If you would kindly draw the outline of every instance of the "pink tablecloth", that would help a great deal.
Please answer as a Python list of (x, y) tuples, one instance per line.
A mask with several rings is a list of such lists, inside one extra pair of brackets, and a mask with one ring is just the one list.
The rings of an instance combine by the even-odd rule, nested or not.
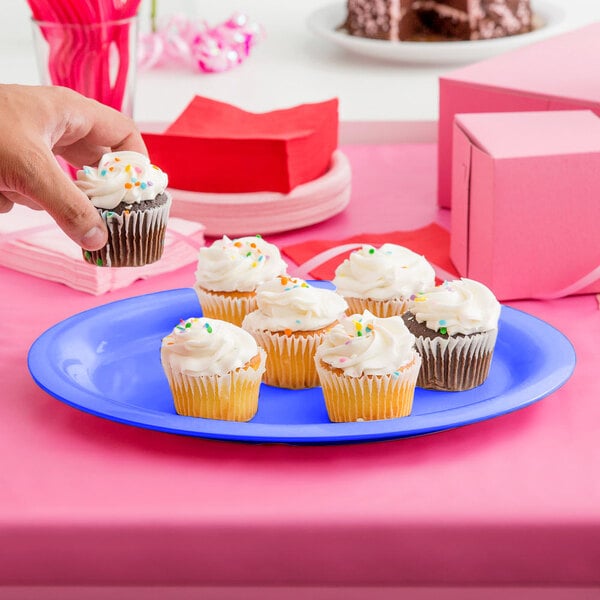
[[(49, 326), (77, 312), (112, 300), (192, 284), (194, 268), (190, 266), (98, 298), (6, 269), (0, 269), (0, 383), (0, 584), (7, 586), (130, 586), (368, 586), (600, 586), (600, 401), (599, 353), (600, 313), (594, 296), (543, 302), (519, 302), (512, 305), (548, 321), (571, 338), (579, 358), (575, 373), (562, 389), (526, 409), (474, 425), (424, 437), (367, 444), (318, 447), (238, 444), (175, 436), (114, 423), (71, 409), (37, 388), (27, 372), (26, 355), (30, 344)], [(355, 172), (351, 208), (326, 223), (270, 239), (282, 245), (311, 238), (342, 238), (356, 233), (415, 228), (446, 217), (435, 208), (435, 149), (433, 145), (345, 147)]]

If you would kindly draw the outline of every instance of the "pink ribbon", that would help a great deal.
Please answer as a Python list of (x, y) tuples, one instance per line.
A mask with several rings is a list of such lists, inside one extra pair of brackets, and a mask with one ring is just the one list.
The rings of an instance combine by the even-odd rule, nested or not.
[[(310, 279), (312, 270), (327, 262), (331, 259), (346, 252), (360, 248), (366, 244), (360, 243), (349, 243), (324, 250), (295, 268), (295, 276), (305, 279)], [(530, 296), (529, 299), (542, 300), (548, 300), (557, 299), (577, 294), (600, 278), (600, 265), (573, 283), (560, 289), (550, 293), (541, 293)], [(443, 281), (456, 279), (456, 276), (452, 275), (436, 264), (432, 264), (437, 278)], [(600, 293), (597, 297), (600, 309)]]
[(140, 35), (138, 62), (140, 68), (147, 69), (172, 63), (177, 63), (196, 68), (205, 73), (213, 73), (226, 71), (244, 62), (249, 56), (252, 49), (264, 36), (264, 29), (242, 13), (234, 13), (228, 20), (214, 27), (210, 27), (204, 22), (195, 22), (182, 15), (173, 15), (155, 32)]

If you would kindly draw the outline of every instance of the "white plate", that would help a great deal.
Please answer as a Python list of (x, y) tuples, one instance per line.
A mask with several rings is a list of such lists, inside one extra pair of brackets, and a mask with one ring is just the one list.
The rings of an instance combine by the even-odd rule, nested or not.
[(205, 193), (169, 188), (173, 198), (171, 212), (173, 216), (200, 222), (205, 226), (205, 236), (232, 236), (251, 235), (258, 232), (264, 235), (296, 229), (324, 221), (343, 211), (349, 203), (351, 192), (351, 168), (348, 158), (339, 150), (335, 150), (329, 171), (315, 180), (299, 185), (287, 194), (272, 192), (264, 192), (228, 194)]
[(496, 39), (467, 41), (415, 42), (378, 40), (352, 36), (339, 29), (346, 17), (346, 4), (340, 3), (324, 6), (311, 14), (307, 22), (309, 29), (318, 35), (354, 53), (389, 61), (418, 64), (441, 65), (475, 62), (558, 33), (560, 23), (564, 20), (565, 14), (563, 9), (545, 0), (538, 0), (532, 4), (534, 12), (534, 30), (530, 32)]

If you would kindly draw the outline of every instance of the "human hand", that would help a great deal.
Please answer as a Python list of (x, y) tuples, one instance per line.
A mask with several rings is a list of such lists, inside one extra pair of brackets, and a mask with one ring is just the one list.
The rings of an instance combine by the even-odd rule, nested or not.
[(60, 156), (76, 167), (96, 165), (104, 153), (112, 151), (129, 150), (147, 154), (144, 142), (132, 120), (115, 110), (63, 87), (0, 85), (0, 212), (8, 212), (15, 203), (47, 211), (68, 236), (86, 250), (98, 250), (108, 241), (106, 228), (96, 209), (61, 168), (54, 155)]

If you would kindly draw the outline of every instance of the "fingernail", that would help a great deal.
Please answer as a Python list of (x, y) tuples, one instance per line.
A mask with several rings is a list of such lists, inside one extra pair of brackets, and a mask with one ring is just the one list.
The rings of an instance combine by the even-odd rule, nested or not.
[(97, 250), (101, 248), (105, 243), (105, 233), (101, 227), (95, 226), (87, 232), (83, 237), (81, 241), (81, 245), (84, 249), (91, 250)]

